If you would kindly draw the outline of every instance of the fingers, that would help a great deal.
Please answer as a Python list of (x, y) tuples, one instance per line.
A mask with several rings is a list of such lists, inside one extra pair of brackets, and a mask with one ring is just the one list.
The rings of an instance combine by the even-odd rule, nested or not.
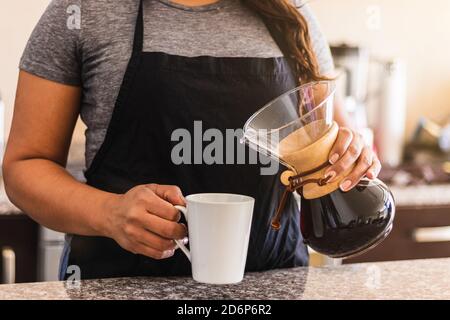
[(374, 179), (378, 176), (380, 172), (382, 167), (378, 157), (374, 156), (373, 158), (373, 162), (369, 169), (367, 171), (366, 176), (370, 179)]
[(159, 260), (169, 258), (173, 256), (175, 252), (175, 250), (174, 249), (165, 251), (156, 250), (156, 249), (149, 247), (139, 243), (136, 243), (132, 248), (131, 250), (134, 254), (138, 254)]
[(133, 227), (125, 230), (128, 238), (135, 242), (141, 243), (143, 245), (150, 247), (159, 251), (164, 251), (173, 250), (176, 248), (176, 244), (174, 240), (170, 240), (159, 236), (143, 228), (137, 227)]
[(184, 239), (187, 235), (187, 229), (185, 225), (172, 221), (167, 220), (158, 216), (149, 214), (143, 214), (138, 217), (140, 225), (142, 225), (144, 229), (150, 230), (154, 233), (164, 238), (173, 240)]
[[(333, 182), (335, 178), (349, 170), (357, 161), (360, 156), (364, 146), (363, 138), (358, 134), (353, 134), (349, 135), (346, 129), (338, 137), (336, 144), (335, 142), (334, 150), (338, 152), (343, 152), (341, 157), (330, 166), (325, 173), (325, 177), (329, 177), (329, 182)], [(330, 162), (335, 159), (334, 155), (339, 153), (331, 153)], [(351, 135), (352, 139), (348, 144), (348, 140)]]
[(373, 152), (368, 147), (364, 147), (359, 158), (358, 158), (355, 166), (348, 176), (341, 182), (340, 187), (342, 191), (347, 191), (353, 188), (365, 175), (368, 169), (372, 166), (373, 156)]
[(137, 254), (143, 255), (157, 259), (163, 259), (172, 256), (177, 246), (174, 240), (181, 240), (185, 242), (187, 231), (186, 226), (178, 223), (180, 216), (180, 212), (173, 206), (176, 204), (184, 205), (184, 200), (179, 188), (172, 186), (146, 185), (141, 185), (131, 189), (122, 196), (118, 212), (119, 224), (117, 232), (112, 236), (123, 248)]
[(335, 143), (331, 151), (329, 160), (332, 165), (325, 171), (325, 177), (329, 178), (329, 182), (335, 181), (338, 176), (341, 176), (354, 166), (351, 171), (340, 184), (340, 190), (347, 191), (353, 188), (365, 175), (370, 179), (375, 179), (378, 175), (381, 169), (381, 163), (371, 149), (365, 146), (361, 135), (353, 132), (347, 128), (341, 128)]
[(171, 240), (165, 239), (154, 234), (148, 231), (136, 226), (129, 226), (124, 230), (125, 234), (128, 244), (129, 242), (128, 250), (134, 253), (144, 255), (156, 259), (161, 259), (171, 257), (174, 253), (176, 246), (175, 242)]
[(151, 190), (158, 196), (166, 201), (171, 203), (173, 205), (179, 205), (184, 206), (185, 204), (185, 200), (181, 191), (179, 187), (171, 185), (166, 185), (150, 184), (146, 186)]
[(353, 132), (349, 129), (344, 127), (339, 129), (339, 132), (336, 140), (330, 152), (330, 156), (329, 161), (331, 164), (335, 164), (345, 153), (351, 143), (353, 139)]
[(169, 220), (178, 222), (181, 218), (181, 214), (178, 209), (174, 208), (174, 205), (185, 205), (185, 201), (181, 191), (177, 186), (162, 185), (154, 184), (150, 184), (145, 186), (152, 191), (156, 196), (153, 200), (151, 204), (147, 208), (149, 212), (156, 215)]
[(157, 190), (159, 188), (155, 185), (149, 186), (151, 185), (147, 185), (141, 187), (136, 193), (136, 203), (140, 204), (144, 208), (150, 213), (170, 221), (179, 221), (181, 217), (181, 213), (174, 206), (174, 205), (168, 202), (155, 193), (152, 189)]

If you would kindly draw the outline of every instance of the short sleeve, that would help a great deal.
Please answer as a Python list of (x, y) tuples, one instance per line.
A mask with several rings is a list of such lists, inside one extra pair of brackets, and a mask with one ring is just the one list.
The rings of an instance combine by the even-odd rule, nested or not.
[(81, 85), (81, 67), (79, 47), (78, 43), (80, 38), (82, 17), (81, 12), (81, 0), (76, 1), (70, 0), (52, 0), (30, 36), (20, 62), (19, 68), (34, 75), (53, 81), (65, 84), (78, 86)]
[(308, 5), (304, 4), (299, 9), (302, 14), (305, 18), (307, 20), (310, 33), (310, 36), (314, 51), (317, 57), (321, 74), (328, 76), (332, 76), (334, 72), (334, 64), (330, 48), (327, 40), (320, 27), (320, 25), (316, 17), (311, 10)]

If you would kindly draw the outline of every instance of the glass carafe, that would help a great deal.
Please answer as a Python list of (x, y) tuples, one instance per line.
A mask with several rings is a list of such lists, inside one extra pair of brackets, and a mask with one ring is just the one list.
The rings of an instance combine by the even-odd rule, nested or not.
[(378, 179), (372, 180), (364, 179), (352, 190), (344, 192), (339, 189), (339, 184), (351, 168), (330, 184), (323, 176), (329, 164), (328, 159), (330, 150), (336, 139), (339, 128), (333, 119), (335, 85), (333, 81), (320, 81), (306, 84), (288, 92), (267, 104), (252, 116), (245, 125), (243, 141), (257, 151), (274, 158), (288, 169), (281, 176), (281, 181), (287, 188), (280, 202), (280, 206), (272, 225), (277, 229), (286, 199), (292, 191), (301, 194), (301, 231), (305, 242), (316, 251), (334, 258), (344, 258), (359, 254), (375, 246), (385, 238), (392, 229), (395, 212), (395, 204), (392, 194), (387, 186)]

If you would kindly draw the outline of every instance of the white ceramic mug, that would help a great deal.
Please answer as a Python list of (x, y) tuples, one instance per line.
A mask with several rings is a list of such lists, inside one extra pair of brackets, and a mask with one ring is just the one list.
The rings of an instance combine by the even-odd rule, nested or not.
[(190, 195), (186, 197), (187, 207), (175, 206), (185, 215), (188, 225), (190, 251), (179, 241), (175, 241), (181, 249), (191, 261), (193, 279), (199, 282), (214, 284), (229, 284), (239, 282), (243, 279), (246, 261), (254, 204), (254, 199), (247, 196), (231, 194), (219, 194), (210, 193)]

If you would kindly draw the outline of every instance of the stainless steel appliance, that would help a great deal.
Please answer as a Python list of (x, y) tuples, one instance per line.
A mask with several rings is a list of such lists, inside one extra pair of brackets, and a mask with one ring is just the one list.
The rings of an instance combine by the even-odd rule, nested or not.
[(16, 282), (16, 256), (14, 250), (10, 247), (2, 247), (1, 250), (1, 266), (0, 273), (1, 275), (0, 284), (12, 284)]
[(403, 61), (396, 59), (397, 60), (385, 61), (382, 65), (381, 71), (380, 94), (380, 102), (373, 113), (376, 115), (375, 121), (376, 143), (380, 160), (384, 163), (392, 167), (398, 167), (403, 161), (405, 141), (406, 109), (406, 66)]
[(64, 234), (48, 229), (42, 226), (40, 229), (39, 241), (39, 245), (38, 266), (38, 281), (54, 281), (58, 280), (59, 266), (60, 259), (64, 246)]
[(341, 45), (331, 47), (336, 67), (340, 71), (339, 78), (341, 91), (337, 93), (349, 114), (353, 125), (364, 137), (368, 146), (374, 143), (380, 158), (383, 163), (394, 167), (399, 165), (403, 160), (404, 136), (406, 117), (406, 66), (400, 59), (382, 60), (375, 59), (371, 57), (368, 50), (364, 48)]
[(337, 94), (344, 104), (345, 108), (350, 115), (354, 126), (357, 128), (367, 128), (366, 103), (368, 94), (369, 67), (370, 63), (369, 53), (365, 48), (343, 45), (331, 47), (332, 52), (335, 65), (339, 72), (340, 90)]

